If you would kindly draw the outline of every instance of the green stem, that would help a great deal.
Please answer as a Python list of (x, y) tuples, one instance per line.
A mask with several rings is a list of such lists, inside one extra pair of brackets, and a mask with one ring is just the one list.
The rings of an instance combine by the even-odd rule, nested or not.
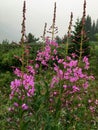
[[(82, 32), (81, 36), (80, 49), (79, 61), (78, 65), (80, 66), (81, 61), (82, 57), (83, 49), (83, 32)], [(83, 31), (83, 27), (82, 30)]]
[(54, 24), (53, 22), (52, 29), (52, 40), (54, 40)]
[(22, 110), (19, 110), (19, 130), (23, 130), (23, 117)]
[(22, 52), (22, 67), (21, 68), (23, 72), (24, 70), (24, 44), (23, 40), (21, 44)]
[(68, 48), (69, 38), (67, 37), (66, 49), (66, 57), (68, 54)]

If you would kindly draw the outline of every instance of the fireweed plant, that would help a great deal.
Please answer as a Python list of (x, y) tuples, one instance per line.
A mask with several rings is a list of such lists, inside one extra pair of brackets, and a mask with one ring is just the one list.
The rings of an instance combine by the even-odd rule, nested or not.
[[(47, 39), (46, 40), (46, 44), (45, 48), (50, 47), (46, 50), (48, 51), (44, 50), (41, 52), (38, 51), (37, 58), (37, 62), (40, 61), (40, 64), (35, 64), (35, 71), (32, 66), (29, 66), (25, 67), (26, 73), (16, 68), (14, 72), (17, 76), (20, 79), (15, 79), (15, 80), (11, 82), (11, 90), (10, 99), (16, 99), (18, 100), (14, 101), (13, 106), (10, 110), (13, 111), (17, 109), (20, 111), (24, 112), (28, 112), (28, 111), (33, 114), (32, 119), (33, 117), (33, 122), (31, 122), (36, 124), (31, 127), (37, 128), (35, 129), (43, 128), (47, 128), (47, 127), (52, 129), (55, 126), (60, 129), (62, 122), (66, 125), (67, 121), (65, 120), (66, 114), (63, 113), (65, 112), (70, 113), (70, 111), (74, 111), (74, 109), (79, 108), (81, 107), (82, 97), (83, 95), (87, 94), (87, 90), (89, 86), (89, 82), (95, 78), (91, 75), (86, 74), (88, 69), (89, 69), (89, 65), (90, 65), (87, 57), (85, 56), (82, 61), (84, 66), (82, 68), (78, 66), (78, 60), (75, 60), (75, 55), (72, 55), (73, 58), (67, 56), (66, 59), (67, 60), (58, 58), (57, 51), (56, 49), (56, 53), (55, 53), (50, 53), (53, 48), (53, 52), (54, 52), (53, 46), (54, 47), (58, 47), (58, 45), (55, 41)], [(50, 65), (49, 60), (57, 61), (53, 64), (55, 66), (50, 70), (54, 75), (50, 83), (49, 84), (48, 79), (45, 78), (47, 77), (40, 77), (40, 81), (42, 82), (39, 86), (39, 81), (35, 85), (34, 80), (34, 75), (36, 78), (38, 69), (44, 70), (42, 69), (44, 68), (40, 68), (40, 65), (47, 67), (47, 70), (50, 69)], [(74, 104), (74, 102), (76, 99), (78, 103)], [(23, 126), (20, 128), (23, 129), (24, 123), (26, 122), (23, 122)], [(51, 118), (52, 119), (47, 119), (47, 118)], [(43, 121), (41, 123), (40, 119), (41, 120)], [(51, 123), (54, 122), (54, 125)], [(44, 80), (45, 81), (41, 81), (42, 80)], [(90, 109), (92, 109), (91, 106)], [(54, 55), (54, 54), (55, 54), (55, 58)], [(44, 114), (47, 113), (46, 115)]]
[(16, 122), (16, 126), (15, 129), (18, 129), (23, 130), (27, 129), (27, 125), (28, 123), (24, 121), (25, 116), (29, 116), (28, 115), (28, 112), (27, 115), (25, 115), (25, 110), (26, 112), (30, 109), (30, 105), (29, 105), (31, 101), (31, 99), (34, 95), (35, 89), (34, 85), (34, 81), (35, 71), (32, 66), (28, 65), (30, 64), (29, 55), (29, 46), (25, 46), (24, 44), (25, 40), (25, 22), (26, 18), (25, 17), (26, 7), (26, 3), (24, 0), (23, 9), (23, 15), (22, 28), (22, 32), (21, 30), (22, 35), (20, 45), (22, 49), (22, 55), (21, 57), (17, 57), (21, 62), (21, 68), (18, 68), (14, 67), (14, 73), (16, 76), (15, 80), (12, 81), (10, 87), (11, 88), (10, 99), (12, 101), (12, 105), (9, 109), (9, 111), (13, 112), (14, 115), (14, 112), (17, 116), (15, 117), (17, 117), (15, 121)]
[[(14, 69), (14, 73), (16, 76), (15, 80), (12, 81), (10, 86), (11, 90), (10, 97), (11, 102), (11, 106), (9, 109), (10, 112), (13, 112), (14, 123), (10, 128), (18, 130), (30, 130), (28, 129), (41, 130), (46, 129), (53, 130), (51, 129), (61, 130), (68, 129), (74, 118), (76, 124), (80, 120), (77, 114), (78, 110), (83, 107), (83, 101), (88, 91), (90, 81), (94, 80), (94, 76), (89, 74), (88, 70), (90, 66), (89, 60), (86, 56), (82, 58), (81, 57), (82, 66), (77, 65), (81, 62), (77, 59), (75, 54), (73, 54), (69, 57), (70, 56), (66, 56), (66, 59), (59, 58), (57, 49), (59, 48), (58, 44), (55, 40), (47, 38), (46, 37), (45, 45), (42, 50), (38, 50), (36, 58), (33, 64), (29, 61), (29, 51), (28, 47), (25, 51), (24, 43), (25, 29), (25, 1), (24, 3), (23, 12), (22, 37), (21, 43), (23, 50), (22, 58), (20, 58), (22, 63), (22, 67), (20, 68), (16, 68)], [(92, 105), (89, 105), (89, 110), (93, 113), (95, 110)], [(87, 103), (92, 104), (92, 100), (90, 98)], [(44, 75), (40, 75), (41, 71), (45, 71)], [(94, 104), (98, 104), (98, 100), (96, 100)], [(72, 113), (76, 112), (76, 115)], [(25, 60), (25, 56), (26, 58), (26, 63)], [(10, 124), (12, 121), (11, 119)], [(55, 7), (56, 9), (56, 4)]]
[(48, 67), (49, 63), (52, 61), (54, 61), (58, 59), (57, 53), (58, 43), (57, 43), (53, 40), (48, 39), (50, 38), (46, 38), (45, 46), (43, 50), (38, 50), (36, 60), (37, 62), (36, 67), (42, 65), (40, 66)]

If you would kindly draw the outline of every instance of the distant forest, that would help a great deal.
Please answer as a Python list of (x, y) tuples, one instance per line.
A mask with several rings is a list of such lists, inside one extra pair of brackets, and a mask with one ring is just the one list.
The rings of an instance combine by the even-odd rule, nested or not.
[[(92, 20), (91, 16), (87, 15), (87, 17), (85, 19), (85, 30), (86, 34), (89, 39), (89, 41), (97, 41), (98, 39), (98, 18), (95, 22), (95, 20)], [(58, 36), (56, 36), (57, 42), (59, 43), (63, 42), (63, 44), (66, 40), (67, 36), (66, 33), (63, 38), (63, 39)], [(78, 25), (79, 27), (81, 23), (81, 19), (77, 19), (76, 24), (75, 22), (74, 28), (72, 32), (73, 33), (76, 29), (77, 27), (78, 29)], [(80, 28), (80, 30), (81, 30), (81, 29)], [(72, 35), (73, 35), (73, 34), (72, 33)]]
[[(98, 18), (95, 22), (95, 20), (92, 20), (91, 16), (87, 15), (87, 17), (85, 19), (85, 30), (86, 34), (89, 39), (89, 41), (98, 41)], [(26, 43), (38, 43), (40, 38), (36, 38), (33, 34), (34, 33), (28, 33), (30, 34), (26, 35)], [(58, 43), (66, 43), (67, 35), (68, 34), (64, 34), (64, 35), (61, 39), (61, 37), (57, 35), (55, 38)], [(74, 32), (77, 27), (77, 25), (78, 27), (81, 21), (81, 19), (77, 19), (77, 22), (76, 20), (75, 25), (73, 25), (74, 28), (72, 32)], [(9, 42), (6, 38), (1, 42), (2, 44), (7, 43), (8, 45)], [(16, 43), (14, 42), (12, 41), (12, 43)]]

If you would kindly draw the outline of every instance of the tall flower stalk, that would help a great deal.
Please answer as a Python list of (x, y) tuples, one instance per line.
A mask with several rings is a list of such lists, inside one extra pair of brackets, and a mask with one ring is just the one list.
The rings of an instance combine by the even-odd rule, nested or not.
[(52, 26), (50, 26), (48, 33), (51, 33), (52, 35), (52, 40), (54, 40), (54, 36), (57, 32), (58, 34), (58, 29), (55, 25), (56, 19), (56, 1), (54, 4), (54, 10), (53, 19)]
[(45, 41), (45, 37), (46, 33), (47, 23), (45, 23), (44, 27), (43, 36), (41, 36), (43, 41)]
[(79, 66), (82, 58), (83, 48), (83, 44), (84, 32), (85, 19), (86, 13), (86, 0), (84, 0), (83, 11), (82, 21), (81, 25), (82, 23), (81, 36), (80, 49), (79, 62)]
[(25, 46), (24, 48), (25, 36), (26, 36), (25, 33), (26, 29), (25, 24), (26, 16), (25, 18), (26, 8), (26, 1), (24, 1), (23, 6), (23, 18), (21, 26), (22, 25), (21, 35), (22, 33), (20, 44), (21, 44), (22, 52), (22, 70), (24, 70), (24, 50)]
[(70, 20), (68, 29), (67, 36), (66, 51), (66, 57), (68, 55), (68, 51), (69, 39), (71, 35), (71, 30), (73, 17), (73, 13), (71, 12)]

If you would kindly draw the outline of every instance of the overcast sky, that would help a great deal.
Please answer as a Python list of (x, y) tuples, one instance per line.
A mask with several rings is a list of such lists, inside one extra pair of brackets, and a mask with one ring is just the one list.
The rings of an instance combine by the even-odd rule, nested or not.
[[(54, 2), (58, 3), (57, 4), (57, 9), (56, 24), (58, 27), (59, 31), (58, 35), (63, 36), (67, 31), (68, 26), (70, 17), (70, 13), (73, 12), (74, 17), (73, 19), (74, 23), (78, 17), (81, 18), (83, 10), (83, 4), (84, 0), (26, 0), (27, 5), (26, 6), (26, 32), (27, 34), (30, 32), (34, 34), (37, 37), (41, 36), (43, 32), (44, 24), (46, 21), (48, 25), (47, 29), (49, 28), (52, 23), (53, 12), (54, 6)], [(9, 41), (13, 41), (11, 40), (18, 42), (20, 39), (21, 35), (21, 31), (22, 13), (23, 0), (0, 0), (0, 41), (4, 40), (2, 39), (8, 39)], [(86, 14), (89, 14), (93, 20), (96, 20), (98, 17), (98, 8), (97, 3), (98, 5), (98, 0), (87, 0), (87, 3)]]

